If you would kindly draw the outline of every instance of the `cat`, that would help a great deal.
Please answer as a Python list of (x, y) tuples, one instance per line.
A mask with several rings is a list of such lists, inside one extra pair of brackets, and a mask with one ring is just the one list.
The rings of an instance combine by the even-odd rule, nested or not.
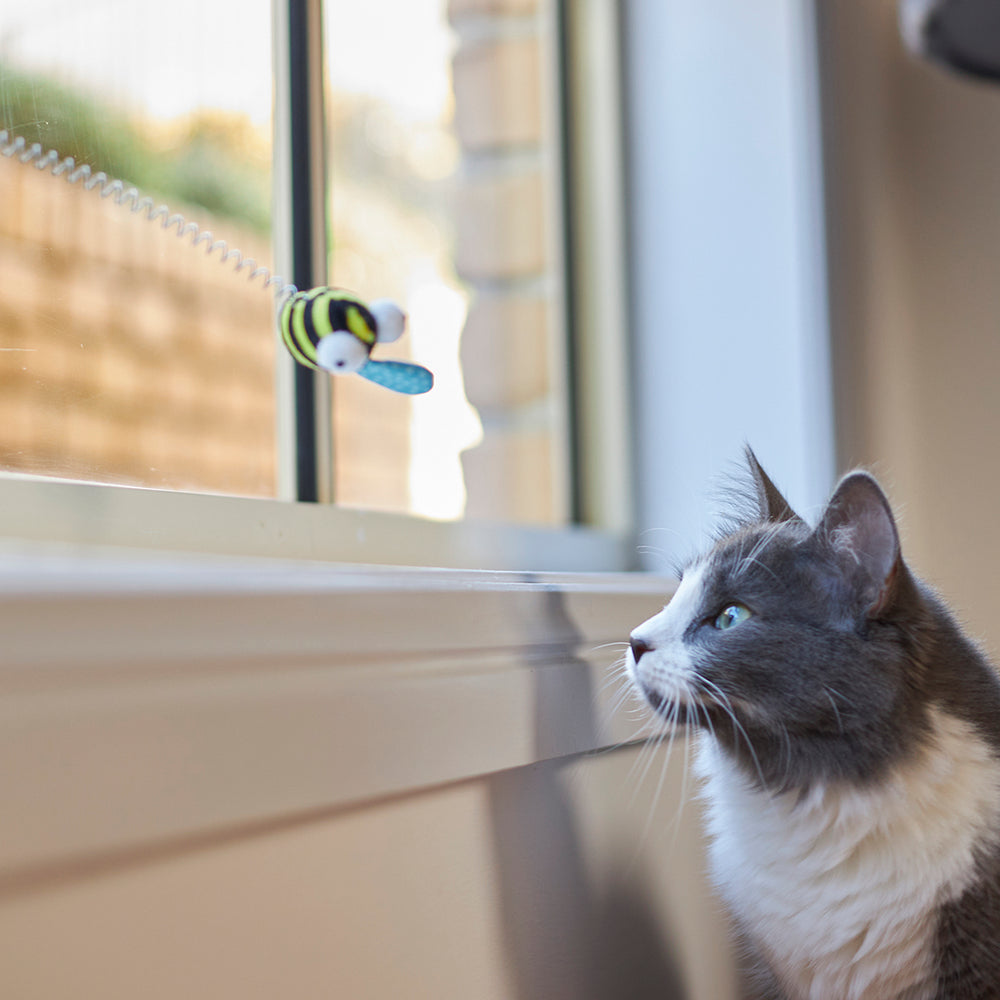
[(657, 714), (693, 734), (704, 800), (711, 876), (766, 977), (768, 998), (955, 1000), (1000, 998), (1000, 681), (983, 654), (962, 631), (947, 606), (906, 566), (891, 505), (875, 479), (861, 470), (843, 477), (814, 529), (795, 513), (747, 449), (755, 511), (684, 569), (676, 592), (665, 609), (634, 630), (626, 657), (630, 679)]

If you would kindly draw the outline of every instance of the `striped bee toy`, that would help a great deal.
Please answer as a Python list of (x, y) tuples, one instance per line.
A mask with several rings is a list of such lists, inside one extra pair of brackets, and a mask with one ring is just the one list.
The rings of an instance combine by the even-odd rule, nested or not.
[(218, 252), (221, 262), (236, 261), (236, 273), (250, 269), (249, 279), (263, 278), (264, 288), (280, 285), (278, 321), (282, 338), (293, 357), (302, 365), (336, 374), (354, 373), (396, 392), (413, 395), (428, 392), (434, 384), (433, 374), (422, 366), (406, 362), (373, 360), (370, 356), (375, 343), (396, 341), (405, 330), (405, 316), (398, 306), (384, 299), (367, 305), (348, 293), (324, 285), (302, 293), (264, 266), (206, 230), (120, 180), (113, 179), (51, 149), (46, 154), (41, 146), (0, 128), (0, 154), (67, 180), (70, 184), (81, 183), (86, 190), (98, 189), (100, 195), (167, 229), (175, 228), (178, 237), (190, 237), (192, 247), (207, 245), (207, 254)]
[(373, 360), (370, 356), (375, 343), (394, 342), (401, 337), (405, 328), (405, 315), (396, 304), (388, 300), (377, 300), (367, 305), (348, 292), (324, 285), (307, 291), (295, 292), (282, 305), (279, 312), (279, 327), (283, 341), (294, 358), (303, 365), (337, 375), (355, 373), (375, 383), (397, 392), (413, 395), (425, 393), (433, 387), (433, 374), (423, 366), (396, 360)]

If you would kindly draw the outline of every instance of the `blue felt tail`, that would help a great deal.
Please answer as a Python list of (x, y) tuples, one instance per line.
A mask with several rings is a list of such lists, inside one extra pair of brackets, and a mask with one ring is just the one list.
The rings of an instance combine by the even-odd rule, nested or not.
[(426, 393), (433, 387), (434, 379), (432, 372), (423, 366), (407, 362), (388, 360), (370, 360), (357, 373), (363, 377), (390, 390), (405, 394), (414, 395)]

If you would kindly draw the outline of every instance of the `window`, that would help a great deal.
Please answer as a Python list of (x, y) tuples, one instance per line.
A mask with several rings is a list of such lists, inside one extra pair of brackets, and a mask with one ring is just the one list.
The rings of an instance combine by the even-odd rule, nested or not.
[(404, 303), (410, 318), (410, 346), (437, 374), (436, 392), (424, 398), (385, 400), (379, 390), (354, 379), (334, 384), (335, 496), (339, 502), (451, 518), (464, 516), (550, 524), (566, 523), (569, 449), (566, 437), (566, 389), (555, 352), (564, 338), (562, 264), (555, 236), (561, 226), (558, 179), (549, 167), (558, 156), (558, 134), (551, 125), (553, 51), (539, 2), (487, 4), (419, 0), (403, 5), (386, 0), (363, 4), (327, 1), (332, 226), (331, 271), (337, 281), (375, 297), (387, 291)]
[[(435, 370), (438, 385), (426, 398), (403, 398), (357, 378), (332, 379), (297, 368), (274, 341), (272, 295), (221, 255), (193, 249), (180, 221), (165, 227), (92, 190), (21, 162), (21, 149), (0, 161), (0, 182), (19, 209), (3, 221), (0, 376), (6, 417), (0, 430), (0, 466), (29, 516), (43, 490), (59, 490), (75, 513), (66, 536), (105, 539), (151, 519), (138, 514), (109, 524), (107, 510), (154, 508), (167, 523), (150, 543), (202, 548), (213, 523), (209, 548), (255, 552), (266, 516), (265, 547), (365, 561), (618, 568), (627, 529), (622, 285), (613, 266), (595, 283), (597, 245), (611, 247), (622, 215), (613, 155), (587, 156), (595, 148), (615, 150), (613, 113), (598, 128), (592, 106), (579, 115), (594, 74), (577, 71), (593, 17), (551, 0), (421, 0), (409, 3), (288, 2), (269, 10), (263, 1), (198, 5), (192, 1), (173, 5), (131, 4), (125, 20), (93, 19), (69, 8), (65, 19), (1, 3), (0, 128), (128, 182), (211, 234), (304, 287), (329, 281), (369, 297), (395, 297), (409, 314), (408, 335), (376, 356), (413, 359)], [(48, 478), (209, 494), (324, 501), (319, 509), (119, 493), (43, 481)], [(614, 79), (612, 33), (603, 40), (605, 76)], [(591, 163), (612, 168), (596, 198)], [(152, 47), (127, 44), (124, 36), (157, 39)], [(271, 45), (277, 100), (271, 122)], [(609, 310), (619, 322), (592, 334)], [(464, 521), (458, 533), (433, 522)], [(104, 527), (86, 526), (100, 510)]]
[[(4, 203), (15, 210), (3, 212), (0, 380), (5, 411), (0, 438), (0, 465), (5, 470), (93, 481), (260, 496), (274, 496), (275, 403), (269, 297), (177, 236), (183, 221), (166, 229), (95, 191), (85, 189), (90, 179), (30, 168), (17, 153), (0, 161)], [(0, 127), (129, 184), (262, 261), (270, 259), (270, 130), (269, 13), (266, 0), (201, 5), (185, 0), (171, 5), (136, 3), (112, 17), (97, 17), (90, 7), (62, 3), (56, 17), (50, 5), (3, 4), (0, 74)], [(212, 44), (235, 30), (239, 45)]]

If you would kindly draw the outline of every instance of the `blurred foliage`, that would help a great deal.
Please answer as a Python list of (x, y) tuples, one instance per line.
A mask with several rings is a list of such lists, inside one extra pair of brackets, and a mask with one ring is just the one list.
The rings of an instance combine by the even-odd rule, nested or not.
[(167, 172), (162, 187), (183, 202), (200, 205), (218, 216), (240, 220), (259, 232), (269, 232), (271, 197), (270, 184), (271, 150), (246, 116), (213, 110), (202, 110), (185, 117), (172, 131), (169, 149), (164, 149), (159, 161)]
[[(0, 128), (93, 167), (175, 207), (196, 206), (218, 217), (234, 220), (259, 233), (270, 232), (270, 144), (243, 114), (203, 109), (169, 123), (150, 122), (129, 114), (107, 102), (45, 76), (28, 74), (0, 64)], [(329, 95), (329, 158), (333, 182), (332, 199), (336, 199), (345, 179), (390, 199), (402, 208), (450, 229), (454, 173), (458, 159), (457, 143), (446, 124), (411, 123), (400, 118), (382, 101), (360, 95)]]
[(238, 221), (257, 232), (268, 233), (270, 226), (270, 158), (266, 143), (245, 116), (217, 111), (200, 111), (167, 126), (151, 126), (107, 104), (46, 77), (29, 75), (0, 65), (0, 126), (13, 134), (90, 166), (172, 205), (198, 206), (217, 216)]

